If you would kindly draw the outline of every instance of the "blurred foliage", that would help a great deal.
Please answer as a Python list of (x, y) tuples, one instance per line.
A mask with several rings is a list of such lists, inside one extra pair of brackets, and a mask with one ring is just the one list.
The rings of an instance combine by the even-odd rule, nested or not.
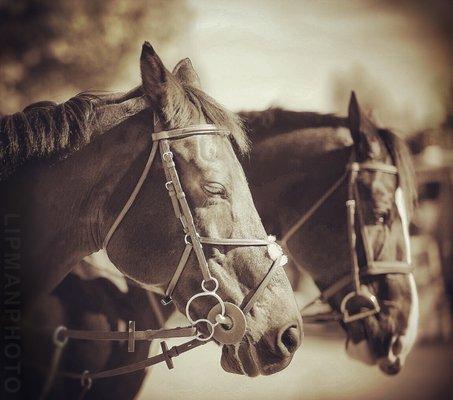
[(89, 89), (104, 89), (109, 86), (131, 57), (137, 58), (137, 76), (141, 41), (148, 40), (156, 47), (158, 51), (180, 36), (186, 30), (191, 18), (191, 13), (184, 0), (4, 0), (0, 0), (0, 94), (0, 112), (7, 113), (15, 112), (32, 102), (45, 99), (58, 99), (63, 95)]

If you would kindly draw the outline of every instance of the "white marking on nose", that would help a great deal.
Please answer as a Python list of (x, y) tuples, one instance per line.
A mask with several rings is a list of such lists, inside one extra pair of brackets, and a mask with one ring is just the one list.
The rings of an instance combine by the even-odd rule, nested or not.
[(419, 312), (419, 307), (417, 291), (415, 280), (413, 274), (409, 274), (409, 279), (411, 294), (411, 306), (408, 318), (408, 323), (407, 328), (405, 334), (400, 336), (402, 348), (401, 352), (399, 356), (402, 365), (413, 346), (416, 340), (417, 332), (418, 328)]

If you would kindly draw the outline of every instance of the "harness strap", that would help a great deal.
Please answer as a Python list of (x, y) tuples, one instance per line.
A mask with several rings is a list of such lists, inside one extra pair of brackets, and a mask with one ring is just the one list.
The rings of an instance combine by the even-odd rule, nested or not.
[(268, 246), (274, 242), (270, 240), (260, 239), (232, 238), (234, 239), (228, 238), (219, 238), (203, 237), (199, 237), (200, 242), (204, 244), (211, 245), (235, 246)]
[(179, 262), (177, 268), (168, 285), (165, 293), (165, 297), (161, 301), (164, 306), (170, 303), (175, 288), (183, 271), (191, 253), (192, 249), (192, 246), (189, 242), (185, 247)]
[[(303, 318), (305, 323), (320, 323), (344, 320), (344, 315), (335, 311), (319, 314), (303, 313), (318, 301), (325, 302), (353, 281), (355, 293), (359, 295), (361, 291), (360, 277), (385, 274), (407, 274), (412, 272), (413, 268), (409, 262), (393, 261), (374, 261), (367, 234), (364, 228), (364, 218), (361, 208), (356, 206), (360, 198), (356, 181), (359, 171), (364, 170), (378, 171), (398, 175), (398, 169), (393, 165), (373, 161), (360, 163), (356, 162), (351, 162), (347, 165), (345, 174), (330, 187), (323, 195), (291, 228), (284, 236), (281, 242), (294, 262), (298, 265), (297, 261), (291, 255), (287, 242), (317, 210), (348, 176), (348, 199), (346, 203), (347, 212), (348, 234), (352, 269), (351, 273), (341, 278), (325, 290), (321, 294), (300, 309)], [(355, 225), (357, 215), (358, 215), (366, 260), (366, 267), (361, 270), (358, 261), (356, 247), (357, 235)], [(404, 237), (406, 246), (409, 252), (408, 260), (410, 261), (409, 241), (407, 233), (407, 220), (403, 204), (403, 197), (400, 187), (395, 194), (397, 207), (402, 208), (401, 214), (405, 214), (402, 218)]]
[(55, 346), (54, 347), (54, 353), (53, 351), (49, 372), (47, 376), (46, 381), (43, 388), (39, 398), (41, 400), (48, 398), (57, 374), (61, 360), (65, 344), (66, 344), (66, 339), (58, 344), (54, 341)]
[(387, 173), (395, 175), (398, 175), (398, 170), (396, 166), (377, 161), (367, 161), (359, 163), (355, 162), (350, 164), (353, 165), (355, 164), (358, 165), (358, 168), (364, 170), (369, 170)]
[(399, 261), (392, 262), (390, 261), (374, 261), (368, 265), (361, 273), (361, 275), (377, 275), (393, 273), (400, 274), (407, 274), (413, 272), (414, 268), (412, 265), (407, 262)]
[[(130, 332), (118, 331), (98, 331), (74, 330), (65, 328), (60, 331), (60, 338), (65, 339), (92, 340), (107, 341), (130, 341)], [(178, 327), (170, 329), (147, 330), (141, 331), (134, 331), (134, 340), (139, 341), (150, 341), (155, 339), (159, 339), (181, 337), (186, 337), (195, 336), (197, 333), (196, 328), (192, 326), (186, 326), (184, 327)]]
[(349, 172), (345, 172), (317, 201), (313, 204), (307, 212), (303, 214), (295, 224), (288, 230), (280, 241), (281, 245), (288, 249), (287, 243), (294, 234), (301, 228), (324, 203), (340, 186), (347, 176)]
[(166, 318), (165, 318), (160, 306), (159, 305), (158, 299), (156, 297), (155, 293), (154, 293), (150, 291), (146, 291), (147, 294), (150, 301), (151, 307), (152, 310), (154, 315), (157, 319), (158, 323), (158, 327), (159, 327), (163, 328), (166, 322)]
[(230, 133), (227, 129), (223, 128), (219, 128), (214, 125), (210, 124), (199, 124), (197, 125), (192, 125), (188, 127), (183, 128), (157, 132), (152, 133), (152, 137), (154, 141), (157, 141), (169, 139), (178, 139), (187, 137), (195, 135), (212, 134), (228, 136)]
[(357, 237), (355, 228), (356, 206), (356, 202), (354, 199), (354, 191), (355, 183), (357, 175), (357, 171), (351, 171), (349, 183), (349, 198), (346, 202), (347, 215), (348, 239), (349, 244), (350, 248), (349, 250), (351, 261), (352, 268), (351, 269), (351, 278), (353, 282), (356, 292), (360, 292), (360, 273), (358, 260), (356, 248)]
[(144, 169), (134, 189), (126, 203), (121, 211), (110, 228), (104, 240), (102, 247), (106, 251), (110, 240), (117, 228), (122, 221), (134, 202), (142, 186), (145, 181), (151, 167), (156, 154), (158, 146), (157, 142), (154, 142), (149, 156)]
[(130, 373), (147, 368), (151, 366), (165, 361), (168, 367), (169, 366), (168, 361), (190, 350), (206, 343), (197, 339), (193, 339), (180, 345), (176, 345), (167, 351), (166, 346), (162, 347), (163, 352), (157, 355), (138, 362), (133, 363), (122, 367), (96, 372), (90, 372), (82, 374), (61, 371), (57, 374), (61, 376), (72, 379), (78, 379), (93, 380), (112, 377)]
[(331, 310), (331, 311), (323, 313), (309, 314), (302, 314), (302, 316), (304, 324), (324, 324), (328, 323), (341, 321), (343, 319), (342, 314), (334, 310)]
[(273, 263), (264, 277), (260, 283), (252, 293), (250, 297), (241, 307), (244, 314), (247, 314), (252, 308), (254, 304), (257, 299), (262, 293), (264, 291), (273, 275), (274, 270), (278, 267), (282, 265), (282, 261), (283, 261), (285, 257), (282, 253), (277, 259), (273, 261)]
[(190, 237), (192, 246), (197, 258), (204, 280), (208, 281), (212, 279), (202, 248), (195, 226), (194, 220), (179, 178), (173, 158), (173, 154), (170, 149), (168, 139), (162, 139), (160, 142), (161, 157), (164, 165), (164, 169), (168, 172), (171, 181), (174, 188), (181, 208), (181, 212), (184, 217), (185, 223), (186, 223), (187, 233)]

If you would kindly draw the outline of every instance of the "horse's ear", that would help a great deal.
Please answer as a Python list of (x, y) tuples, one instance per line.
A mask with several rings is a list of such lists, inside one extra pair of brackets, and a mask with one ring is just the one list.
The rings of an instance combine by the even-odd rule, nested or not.
[(153, 106), (160, 109), (160, 102), (165, 89), (164, 87), (167, 80), (168, 71), (166, 69), (161, 60), (149, 42), (145, 42), (143, 45), (140, 60), (140, 67), (144, 92)]
[(201, 85), (200, 80), (198, 75), (193, 67), (191, 60), (188, 57), (178, 62), (173, 71), (173, 75), (175, 75), (180, 81), (188, 84), (192, 86), (200, 89)]
[(359, 146), (361, 139), (360, 129), (361, 113), (360, 107), (358, 102), (354, 90), (351, 93), (348, 110), (348, 115), (350, 132), (355, 145)]
[(161, 60), (151, 45), (146, 41), (142, 47), (142, 51), (140, 59), (140, 64), (143, 89), (144, 93), (150, 102), (152, 107), (159, 115), (159, 117), (163, 118), (162, 122), (168, 122), (173, 119), (176, 113), (182, 108), (185, 103), (185, 97), (184, 90), (176, 78), (166, 69)]
[(351, 94), (348, 111), (349, 127), (359, 160), (373, 158), (373, 159), (381, 157), (383, 152), (383, 145), (379, 137), (378, 129), (374, 122), (369, 118), (367, 116), (365, 112), (361, 109), (354, 91), (352, 91)]

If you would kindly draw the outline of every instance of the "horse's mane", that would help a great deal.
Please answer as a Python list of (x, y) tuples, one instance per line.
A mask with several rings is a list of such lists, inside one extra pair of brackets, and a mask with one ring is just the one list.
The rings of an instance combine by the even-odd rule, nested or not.
[[(322, 114), (314, 112), (304, 112), (290, 111), (279, 108), (271, 108), (264, 111), (240, 112), (239, 115), (244, 119), (244, 123), (248, 131), (253, 132), (259, 132), (259, 136), (255, 135), (253, 137), (256, 141), (288, 132), (299, 129), (320, 128), (324, 127), (337, 128), (349, 128), (347, 117), (340, 117), (334, 114)], [(408, 211), (410, 216), (412, 214), (417, 198), (414, 172), (411, 155), (405, 142), (401, 139), (389, 129), (378, 129), (380, 137), (388, 150), (399, 173), (400, 185), (405, 194)]]
[(101, 102), (98, 96), (92, 94), (82, 93), (59, 105), (49, 102), (42, 102), (29, 106), (21, 112), (1, 117), (0, 122), (0, 180), (10, 175), (21, 165), (29, 161), (49, 157), (63, 157), (81, 148), (89, 142), (94, 131), (93, 126), (95, 122), (95, 106)]
[[(0, 180), (10, 176), (18, 167), (27, 162), (46, 158), (59, 159), (79, 150), (90, 142), (100, 126), (100, 121), (103, 117), (99, 111), (100, 107), (129, 100), (134, 100), (143, 94), (141, 88), (137, 88), (124, 96), (115, 99), (115, 95), (105, 93), (96, 95), (92, 93), (82, 93), (59, 105), (51, 102), (42, 102), (31, 105), (20, 112), (0, 118)], [(241, 153), (247, 152), (249, 148), (249, 141), (243, 129), (240, 118), (235, 114), (227, 110), (204, 92), (192, 86), (182, 84), (188, 98), (207, 119), (214, 124), (225, 127), (229, 130)], [(179, 126), (185, 126), (191, 123), (191, 115), (180, 112), (177, 116)], [(126, 112), (113, 114), (116, 119), (123, 119), (137, 111), (126, 107)]]
[(394, 163), (398, 170), (399, 184), (405, 194), (407, 210), (410, 217), (412, 215), (417, 201), (417, 193), (416, 182), (413, 163), (412, 164), (412, 159), (407, 143), (389, 129), (377, 129), (380, 137), (389, 151)]
[(323, 114), (315, 112), (291, 111), (278, 108), (270, 108), (264, 111), (258, 111), (240, 112), (239, 116), (244, 120), (244, 124), (248, 132), (260, 131), (259, 137), (254, 136), (258, 140), (284, 132), (288, 132), (292, 130), (323, 127), (330, 127), (334, 128), (347, 127), (347, 118), (340, 117), (334, 114)]

